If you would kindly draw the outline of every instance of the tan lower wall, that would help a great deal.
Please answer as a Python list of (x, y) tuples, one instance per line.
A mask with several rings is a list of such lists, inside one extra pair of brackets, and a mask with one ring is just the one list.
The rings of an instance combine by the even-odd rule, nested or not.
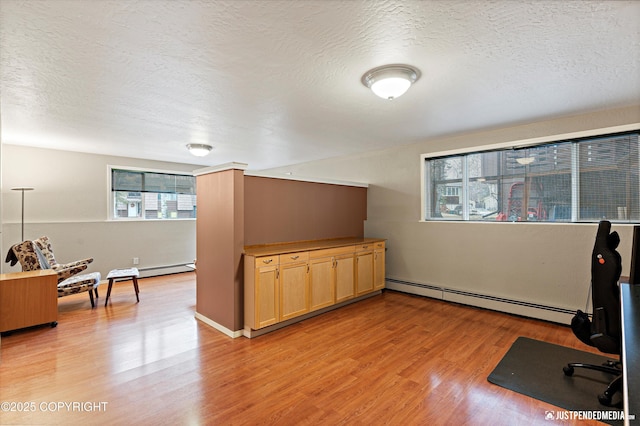
[[(60, 263), (64, 263), (93, 256), (94, 262), (89, 265), (88, 272), (99, 271), (104, 279), (110, 269), (136, 267), (141, 269), (154, 268), (148, 272), (143, 272), (140, 276), (148, 276), (166, 273), (165, 269), (154, 269), (163, 266), (190, 263), (195, 259), (195, 220), (180, 220), (176, 221), (145, 221), (125, 222), (109, 221), (89, 222), (28, 223), (25, 228), (25, 239), (34, 239), (44, 235), (50, 238), (56, 258)], [(10, 247), (20, 240), (20, 224), (5, 224), (3, 235), (3, 259)], [(2, 263), (2, 272), (15, 272), (21, 270), (19, 264), (12, 267), (7, 263)], [(139, 258), (139, 264), (133, 265), (133, 257)], [(174, 268), (171, 272), (180, 271)]]
[[(591, 253), (595, 239), (597, 224), (454, 223), (431, 222), (419, 223), (368, 221), (365, 228), (368, 235), (387, 235), (386, 265), (388, 278), (440, 287), (574, 311), (578, 309), (585, 310), (590, 283)], [(611, 228), (621, 235), (621, 243), (618, 249), (623, 258), (623, 275), (628, 275), (632, 240), (632, 225), (615, 225)], [(541, 310), (531, 311), (516, 307), (510, 312), (558, 322), (558, 315)], [(490, 307), (482, 300), (466, 299), (465, 303), (486, 307)], [(506, 310), (504, 305), (490, 305), (492, 309)], [(402, 291), (415, 292), (410, 287)]]

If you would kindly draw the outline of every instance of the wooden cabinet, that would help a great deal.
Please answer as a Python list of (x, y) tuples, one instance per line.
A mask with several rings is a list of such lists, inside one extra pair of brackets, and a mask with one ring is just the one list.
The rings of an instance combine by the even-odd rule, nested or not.
[[(384, 241), (355, 238), (314, 242), (283, 244), (253, 248), (245, 248), (245, 327), (256, 330), (343, 302), (358, 296), (364, 295), (384, 286)], [(364, 240), (366, 244), (355, 244)], [(373, 243), (382, 243), (378, 247)], [(381, 277), (382, 286), (378, 283)]]
[(374, 256), (373, 260), (374, 268), (374, 290), (379, 290), (385, 287), (385, 242), (381, 241), (374, 244)]
[(56, 324), (58, 311), (57, 302), (57, 274), (51, 270), (38, 270), (34, 271), (1, 274), (0, 281), (0, 332), (18, 329), (47, 323)]
[(299, 252), (280, 255), (280, 322), (303, 314), (309, 311), (309, 266), (308, 262), (309, 256), (309, 252)]
[(279, 310), (280, 303), (279, 284), (279, 256), (265, 256), (253, 258), (248, 262), (245, 258), (245, 280), (251, 280), (253, 285), (249, 286), (245, 286), (245, 322), (253, 328), (257, 329), (277, 323), (280, 317)]
[(374, 263), (373, 244), (366, 244), (364, 245), (358, 245), (356, 253), (356, 294), (359, 295), (373, 291), (374, 285)]
[(311, 267), (310, 281), (312, 294), (310, 310), (315, 310), (332, 305), (351, 298), (355, 297), (354, 284), (354, 256), (355, 246), (346, 246), (337, 248), (321, 250), (315, 250), (310, 252), (311, 259), (310, 263)]
[(310, 272), (309, 276), (310, 294), (310, 301), (309, 310), (312, 311), (332, 305), (335, 299), (334, 286), (334, 273), (335, 269), (334, 265), (335, 261), (333, 257), (311, 258), (309, 264)]
[(348, 300), (355, 297), (355, 273), (354, 264), (355, 260), (354, 253), (344, 254), (335, 256), (335, 281), (336, 303)]

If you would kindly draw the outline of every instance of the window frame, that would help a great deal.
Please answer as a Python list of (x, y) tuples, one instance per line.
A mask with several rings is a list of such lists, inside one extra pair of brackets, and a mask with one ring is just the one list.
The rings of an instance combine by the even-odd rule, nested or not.
[[(455, 223), (471, 222), (476, 223), (497, 223), (501, 221), (478, 221), (469, 219), (468, 209), (463, 209), (462, 219), (454, 220), (445, 220), (435, 217), (427, 217), (431, 211), (430, 164), (427, 160), (446, 157), (461, 156), (464, 162), (469, 154), (479, 154), (489, 151), (526, 149), (555, 143), (612, 137), (618, 134), (640, 132), (640, 123), (631, 124), (584, 131), (560, 134), (516, 141), (503, 142), (422, 154), (420, 156), (420, 179), (421, 201), (420, 222)], [(586, 219), (578, 220), (578, 205), (573, 201), (579, 199), (579, 173), (578, 158), (579, 154), (577, 149), (573, 149), (572, 157), (571, 176), (572, 194), (571, 217), (569, 221), (558, 222), (564, 224), (589, 223), (595, 221)], [(464, 203), (468, 195), (466, 185), (462, 185), (462, 198)], [(631, 219), (620, 221), (623, 225), (637, 223)], [(546, 221), (535, 222), (523, 221), (523, 223), (543, 223), (548, 224), (557, 222)], [(464, 173), (467, 173), (466, 167), (463, 167)], [(466, 182), (464, 176), (462, 181)]]
[[(193, 177), (195, 179), (196, 175), (192, 172), (158, 169), (129, 166), (107, 165), (107, 210), (107, 220), (110, 221), (126, 222), (133, 221), (145, 221), (149, 222), (164, 221), (173, 221), (196, 220), (197, 216), (197, 207), (196, 210), (196, 217), (184, 218), (146, 218), (144, 214), (139, 217), (119, 217), (115, 215), (115, 200), (113, 186), (113, 170), (121, 170), (134, 172), (163, 174), (183, 176)], [(143, 213), (145, 208), (142, 205)]]

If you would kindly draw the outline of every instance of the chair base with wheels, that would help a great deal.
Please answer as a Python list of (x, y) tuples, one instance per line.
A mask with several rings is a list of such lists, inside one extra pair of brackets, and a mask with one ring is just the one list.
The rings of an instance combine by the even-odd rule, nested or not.
[[(593, 314), (591, 320), (585, 312), (577, 311), (571, 322), (571, 328), (575, 336), (585, 344), (596, 348), (601, 352), (621, 356), (621, 340), (620, 293), (618, 282), (621, 274), (622, 266), (621, 256), (616, 250), (620, 241), (617, 231), (611, 232), (611, 225), (609, 221), (604, 220), (599, 223), (591, 259), (591, 289)], [(612, 403), (613, 396), (617, 393), (621, 393), (623, 381), (621, 361), (609, 361), (601, 365), (588, 364), (578, 362), (570, 363), (563, 367), (563, 371), (566, 376), (572, 376), (576, 368), (594, 370), (615, 376), (603, 393), (598, 395), (599, 402), (605, 406), (619, 406), (623, 401)]]
[(614, 395), (622, 390), (622, 364), (618, 361), (610, 361), (610, 360), (601, 365), (578, 363), (570, 363), (563, 367), (563, 371), (566, 376), (571, 376), (575, 373), (575, 368), (583, 368), (591, 370), (599, 371), (616, 376), (609, 384), (603, 393), (597, 396), (600, 403), (605, 406), (620, 406), (622, 401), (612, 404), (612, 400)]

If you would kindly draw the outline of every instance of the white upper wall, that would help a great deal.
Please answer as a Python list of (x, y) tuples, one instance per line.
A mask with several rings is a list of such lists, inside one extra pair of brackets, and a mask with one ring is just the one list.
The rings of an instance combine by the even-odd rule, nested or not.
[(14, 187), (35, 187), (34, 191), (27, 193), (25, 197), (25, 210), (29, 213), (25, 219), (31, 222), (68, 222), (103, 221), (108, 219), (108, 200), (110, 189), (110, 179), (108, 166), (127, 166), (137, 168), (185, 172), (189, 173), (201, 166), (136, 159), (20, 146), (4, 144), (3, 148), (2, 175), (3, 223), (8, 224), (20, 221), (20, 193), (10, 189)]
[[(640, 123), (640, 105), (634, 107), (615, 109), (582, 115), (554, 118), (544, 121), (497, 129), (426, 140), (418, 143), (397, 148), (373, 151), (347, 156), (265, 170), (274, 173), (289, 173), (294, 176), (328, 177), (359, 182), (365, 182), (371, 185), (370, 189), (368, 219), (387, 218), (391, 220), (420, 220), (421, 209), (420, 186), (421, 154), (458, 150), (480, 149), (502, 144), (577, 132), (594, 131), (611, 127)], [(373, 197), (374, 191), (383, 191), (380, 197)]]
[[(13, 243), (20, 242), (21, 196), (20, 191), (11, 191), (12, 187), (35, 187), (34, 191), (25, 192), (25, 239), (33, 239), (45, 234), (51, 238), (58, 261), (67, 262), (86, 257), (95, 257), (91, 269), (102, 272), (104, 277), (110, 269), (132, 266), (132, 257), (139, 257), (141, 268), (192, 262), (195, 257), (195, 220), (129, 221), (119, 221), (109, 220), (110, 175), (108, 166), (118, 166), (189, 173), (201, 166), (45, 149), (4, 144), (2, 148), (2, 251), (4, 255)], [(3, 272), (19, 270), (17, 266), (10, 268), (8, 264), (3, 264)]]

